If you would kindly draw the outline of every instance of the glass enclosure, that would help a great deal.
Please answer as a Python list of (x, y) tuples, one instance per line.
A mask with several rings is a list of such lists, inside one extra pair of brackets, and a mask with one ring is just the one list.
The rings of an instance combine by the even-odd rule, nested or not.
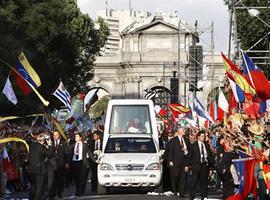
[(147, 105), (114, 105), (112, 108), (112, 113), (110, 123), (110, 134), (125, 133), (147, 133), (151, 134), (152, 133), (152, 129), (150, 119), (149, 106)]
[(109, 138), (105, 149), (105, 153), (156, 153), (156, 149), (152, 138), (142, 138), (134, 137), (130, 138), (123, 137), (119, 138)]

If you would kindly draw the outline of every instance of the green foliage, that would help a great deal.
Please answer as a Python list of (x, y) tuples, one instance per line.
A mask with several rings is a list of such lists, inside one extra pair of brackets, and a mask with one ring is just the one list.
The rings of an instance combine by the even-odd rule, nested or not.
[[(255, 45), (251, 50), (269, 50), (269, 46), (270, 36), (266, 36), (270, 31), (270, 11), (269, 13), (270, 7), (270, 0), (242, 0), (237, 1), (233, 0), (237, 3), (236, 6), (236, 14), (237, 36), (240, 41), (240, 45), (241, 49), (246, 50), (250, 49), (254, 45)], [(270, 53), (264, 52), (260, 52), (249, 52), (248, 55), (253, 58), (255, 62), (265, 73), (270, 79), (269, 62), (270, 64), (269, 56), (270, 58)], [(260, 13), (257, 17), (252, 16), (248, 13), (248, 9), (251, 7), (255, 7)], [(223, 0), (225, 4), (227, 4), (230, 10), (232, 7), (232, 0)], [(262, 59), (262, 57), (268, 57), (268, 59)]]
[[(270, 30), (259, 18), (250, 16), (247, 9), (236, 10), (237, 16), (237, 31), (241, 44), (242, 49), (248, 49), (254, 44), (267, 34)], [(255, 0), (244, 0), (242, 1), (243, 5), (240, 2), (239, 6), (241, 6), (245, 5), (247, 7), (265, 7), (269, 6), (269, 9), (258, 9), (260, 13), (258, 16), (259, 17), (268, 24), (270, 25), (270, 2), (267, 0), (253, 1)], [(262, 42), (257, 45), (254, 49), (261, 50), (266, 50), (268, 47), (267, 40), (263, 40)]]
[[(87, 83), (93, 76), (93, 65), (95, 58), (99, 53), (101, 47), (103, 47), (109, 34), (108, 28), (106, 24), (102, 19), (98, 19), (96, 23), (100, 25), (100, 29), (95, 29), (95, 24), (91, 18), (86, 14), (82, 14), (77, 5), (76, 0), (15, 0), (0, 0), (0, 57), (11, 65), (14, 65), (19, 54), (23, 50), (29, 61), (41, 78), (42, 84), (39, 90), (44, 96), (52, 102), (51, 106), (55, 106), (51, 98), (51, 94), (61, 78), (65, 85), (72, 95), (78, 92), (87, 92)], [(22, 107), (29, 112), (29, 108), (24, 107), (29, 100), (39, 104), (39, 100), (32, 94), (28, 99), (19, 95), (18, 99)], [(0, 68), (5, 74), (9, 74), (10, 70), (1, 63)], [(0, 77), (0, 87), (4, 85), (5, 78)], [(32, 105), (32, 110), (36, 107)]]

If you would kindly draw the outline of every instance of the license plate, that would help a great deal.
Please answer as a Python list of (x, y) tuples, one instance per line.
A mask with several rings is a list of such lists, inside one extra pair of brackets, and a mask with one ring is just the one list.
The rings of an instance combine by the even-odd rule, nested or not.
[(125, 180), (124, 178), (125, 182), (132, 183), (130, 182), (135, 182), (135, 178), (125, 178)]

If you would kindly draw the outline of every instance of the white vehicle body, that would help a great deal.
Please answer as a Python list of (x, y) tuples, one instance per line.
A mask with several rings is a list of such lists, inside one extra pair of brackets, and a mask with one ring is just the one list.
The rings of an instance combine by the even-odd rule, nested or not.
[(108, 187), (155, 187), (160, 186), (162, 174), (162, 165), (160, 165), (160, 158), (158, 140), (158, 134), (153, 102), (150, 100), (130, 100), (125, 99), (121, 100), (111, 100), (108, 105), (106, 116), (102, 152), (100, 155), (100, 159), (98, 167), (98, 194), (105, 194)]

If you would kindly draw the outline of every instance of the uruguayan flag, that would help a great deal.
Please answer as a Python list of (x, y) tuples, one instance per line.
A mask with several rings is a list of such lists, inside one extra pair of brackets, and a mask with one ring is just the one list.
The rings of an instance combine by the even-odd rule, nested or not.
[(69, 112), (71, 112), (71, 106), (70, 95), (66, 89), (65, 88), (61, 80), (58, 87), (54, 92), (53, 95), (59, 99), (66, 107)]

